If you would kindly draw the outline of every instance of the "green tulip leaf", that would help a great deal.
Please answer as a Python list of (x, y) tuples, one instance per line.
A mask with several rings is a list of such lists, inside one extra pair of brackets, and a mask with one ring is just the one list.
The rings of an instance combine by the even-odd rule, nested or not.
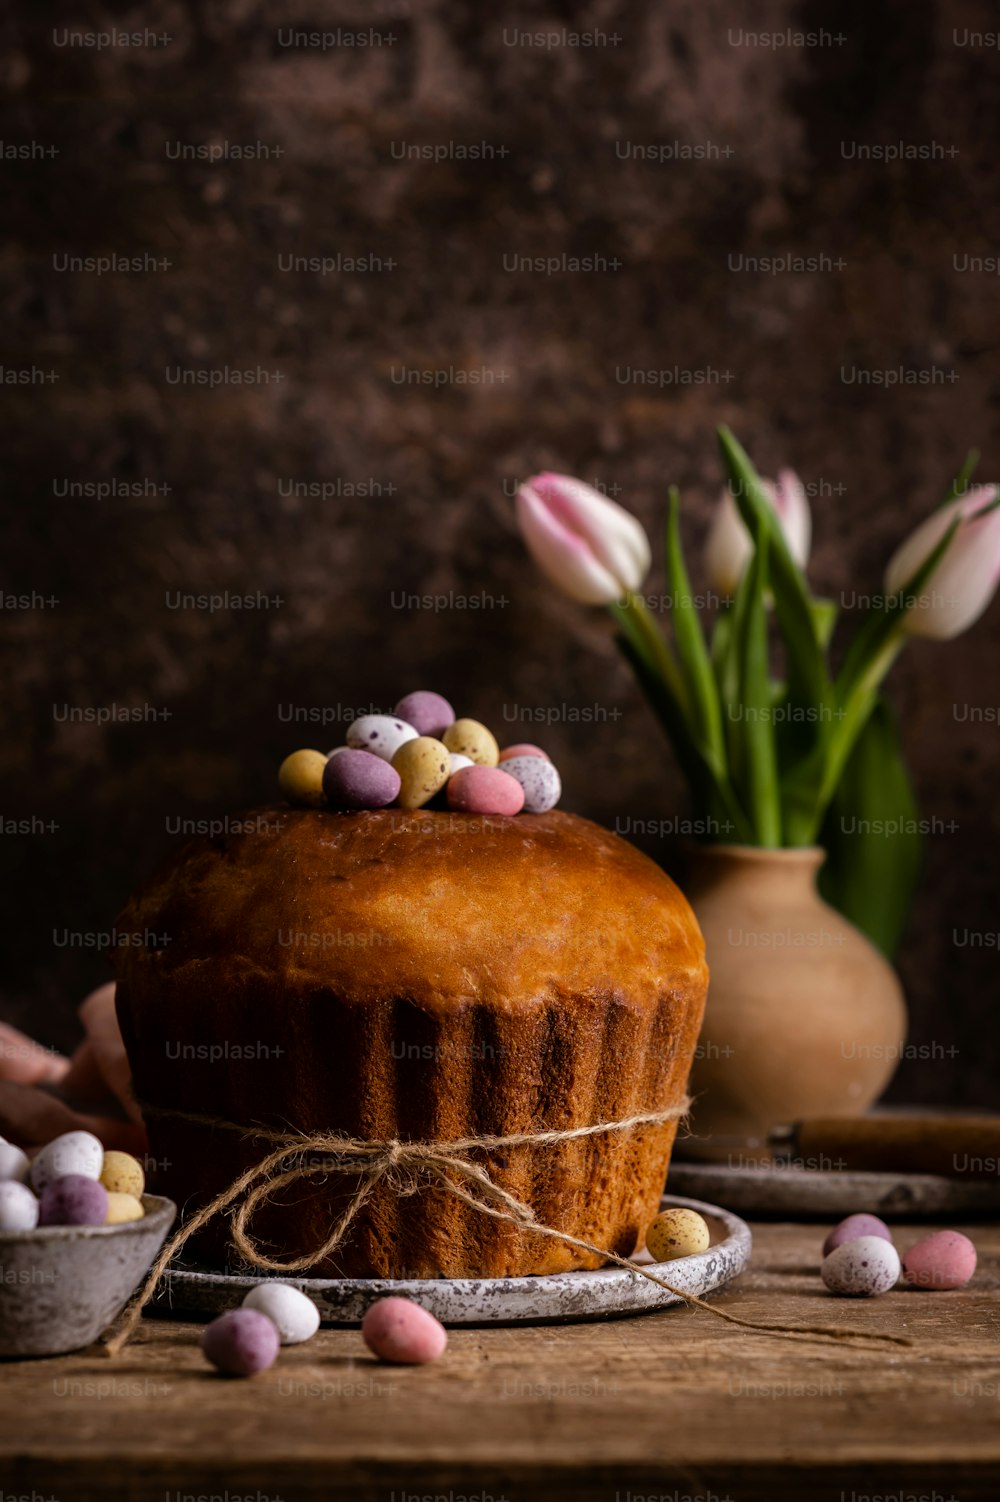
[(978, 464), (980, 454), (978, 450), (973, 449), (968, 451), (959, 471), (939, 509), (950, 504), (955, 500), (966, 494), (973, 474)]
[[(756, 471), (742, 447), (728, 428), (722, 425), (718, 430), (719, 442), (734, 500), (757, 548), (763, 537), (767, 538), (769, 550), (769, 580), (774, 596), (775, 607), (788, 655), (790, 691), (794, 698), (817, 707), (830, 703), (831, 687), (810, 596), (802, 573), (791, 554), (778, 518)], [(815, 722), (822, 734), (823, 717), (818, 715)]]
[(696, 725), (692, 727), (703, 749), (703, 754), (719, 776), (725, 775), (726, 763), (718, 692), (700, 619), (694, 600), (683, 554), (679, 523), (680, 502), (677, 488), (671, 485), (666, 533), (666, 567), (671, 596), (671, 618), (677, 651)]
[(747, 758), (745, 738), (746, 720), (743, 707), (742, 648), (746, 631), (746, 619), (750, 609), (757, 578), (748, 567), (743, 570), (731, 607), (717, 623), (713, 649), (715, 656), (715, 672), (722, 712), (729, 774), (735, 789), (743, 791), (742, 804), (748, 808), (746, 797)]
[(638, 650), (630, 636), (621, 631), (616, 639), (620, 651), (630, 665), (642, 690), (665, 730), (689, 786), (697, 815), (705, 821), (713, 821), (719, 831), (737, 843), (754, 843), (753, 829), (736, 799), (726, 777), (719, 777), (705, 760), (700, 748), (693, 740), (683, 711), (649, 660)]
[(922, 843), (917, 805), (901, 753), (895, 721), (884, 699), (879, 699), (854, 743), (821, 829), (820, 842), (827, 850), (827, 860), (820, 873), (819, 886), (823, 897), (866, 935), (891, 960), (902, 938), (920, 874)]
[(736, 647), (739, 665), (742, 740), (745, 760), (745, 787), (742, 802), (752, 816), (757, 844), (773, 848), (781, 845), (780, 803), (773, 722), (772, 690), (768, 664), (767, 615), (764, 598), (767, 584), (769, 538), (762, 532), (746, 572), (747, 586), (745, 605), (739, 620)]

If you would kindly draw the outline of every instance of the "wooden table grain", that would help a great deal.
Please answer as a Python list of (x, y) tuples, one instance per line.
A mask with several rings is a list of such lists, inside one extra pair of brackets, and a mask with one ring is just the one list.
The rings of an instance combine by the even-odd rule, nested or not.
[[(564, 1498), (579, 1502), (761, 1502), (786, 1497), (821, 1502), (967, 1502), (1000, 1498), (1000, 1227), (964, 1227), (980, 1247), (980, 1267), (970, 1289), (936, 1294), (903, 1289), (876, 1301), (836, 1300), (824, 1292), (816, 1271), (822, 1231), (813, 1225), (755, 1225), (754, 1265), (732, 1287), (713, 1297), (717, 1306), (764, 1320), (839, 1323), (911, 1334), (914, 1347), (864, 1348), (781, 1341), (741, 1330), (687, 1307), (582, 1325), (452, 1330), (445, 1359), (423, 1370), (386, 1367), (370, 1358), (356, 1330), (325, 1330), (305, 1346), (283, 1350), (276, 1367), (248, 1382), (221, 1378), (204, 1365), (195, 1324), (152, 1318), (118, 1360), (111, 1362), (96, 1348), (67, 1357), (0, 1364), (0, 1498), (63, 1502), (183, 1502), (189, 1498), (278, 1502), (349, 1499), (355, 1502), (550, 1502)], [(901, 1227), (896, 1242), (905, 1246), (923, 1231)]]

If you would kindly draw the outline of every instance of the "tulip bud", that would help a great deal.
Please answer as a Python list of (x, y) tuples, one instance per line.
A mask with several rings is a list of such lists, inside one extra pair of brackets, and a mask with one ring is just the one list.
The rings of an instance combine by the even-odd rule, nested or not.
[[(706, 568), (711, 585), (724, 597), (734, 593), (753, 549), (752, 539), (741, 517), (731, 492), (727, 487), (720, 498), (706, 545)], [(761, 483), (777, 515), (792, 557), (800, 568), (804, 568), (809, 556), (811, 536), (811, 515), (803, 486), (793, 470), (782, 469), (776, 484), (763, 479)]]
[(548, 579), (572, 599), (585, 604), (609, 604), (640, 588), (651, 564), (650, 544), (643, 528), (633, 515), (587, 484), (562, 474), (542, 473), (520, 486), (516, 500), (517, 520), (525, 542), (537, 566)]
[(947, 640), (967, 629), (985, 610), (1000, 583), (1000, 509), (994, 504), (998, 494), (997, 485), (972, 487), (967, 494), (932, 513), (897, 549), (886, 568), (884, 587), (887, 595), (895, 595), (903, 588), (940, 541), (956, 516), (961, 520), (945, 552), (926, 581), (903, 620), (903, 629), (908, 635)]

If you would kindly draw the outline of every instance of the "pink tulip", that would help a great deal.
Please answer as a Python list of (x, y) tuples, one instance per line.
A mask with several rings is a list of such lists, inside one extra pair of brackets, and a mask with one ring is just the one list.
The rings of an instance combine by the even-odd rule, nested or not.
[[(720, 497), (706, 547), (706, 568), (711, 585), (722, 595), (728, 596), (734, 593), (753, 549), (752, 541), (728, 486)], [(809, 556), (811, 537), (811, 515), (804, 488), (794, 471), (786, 468), (780, 471), (777, 483), (765, 480), (761, 482), (776, 512), (790, 552), (800, 568), (804, 568)]]
[(584, 604), (609, 604), (638, 589), (651, 566), (650, 544), (643, 528), (633, 515), (584, 482), (560, 474), (542, 473), (519, 487), (516, 500), (517, 521), (528, 549), (541, 572), (567, 596)]
[(972, 487), (966, 495), (936, 510), (904, 541), (891, 558), (886, 569), (884, 587), (888, 596), (899, 592), (942, 538), (955, 516), (962, 518), (949, 546), (916, 597), (915, 602), (902, 621), (906, 634), (947, 641), (968, 628), (985, 610), (1000, 583), (1000, 508), (993, 506), (999, 492), (996, 485)]

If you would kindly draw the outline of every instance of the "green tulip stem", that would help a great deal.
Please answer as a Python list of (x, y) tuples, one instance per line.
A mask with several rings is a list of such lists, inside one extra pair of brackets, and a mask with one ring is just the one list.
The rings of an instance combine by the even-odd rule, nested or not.
[(609, 607), (620, 627), (629, 637), (649, 665), (664, 682), (685, 718), (688, 713), (687, 695), (681, 671), (670, 645), (654, 619), (642, 596), (630, 592)]

